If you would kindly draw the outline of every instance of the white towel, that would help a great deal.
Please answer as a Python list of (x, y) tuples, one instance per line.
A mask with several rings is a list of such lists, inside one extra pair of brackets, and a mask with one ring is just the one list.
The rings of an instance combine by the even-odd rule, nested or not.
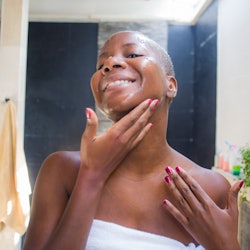
[(176, 240), (167, 237), (154, 234), (130, 228), (126, 227), (113, 223), (103, 221), (99, 220), (94, 220), (90, 231), (86, 247), (86, 250), (185, 250), (203, 250), (205, 249), (201, 246), (196, 247), (192, 242), (187, 246), (180, 242)]

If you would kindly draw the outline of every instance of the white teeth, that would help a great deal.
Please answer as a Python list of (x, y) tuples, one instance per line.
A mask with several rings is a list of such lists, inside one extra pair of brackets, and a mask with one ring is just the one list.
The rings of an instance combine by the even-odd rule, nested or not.
[(119, 80), (112, 82), (108, 84), (108, 86), (112, 86), (122, 84), (127, 84), (132, 83), (132, 81), (124, 80)]

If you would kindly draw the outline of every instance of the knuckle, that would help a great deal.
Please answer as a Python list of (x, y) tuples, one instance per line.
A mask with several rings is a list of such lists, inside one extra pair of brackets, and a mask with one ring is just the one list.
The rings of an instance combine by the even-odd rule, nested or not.
[(127, 145), (128, 141), (126, 137), (124, 136), (120, 136), (119, 139), (119, 144), (124, 146)]
[(189, 194), (190, 193), (190, 189), (189, 188), (185, 186), (186, 187), (182, 187), (181, 189), (181, 193), (185, 195)]
[(196, 184), (192, 183), (190, 185), (191, 190), (195, 191), (196, 189), (197, 191), (198, 187)]
[(136, 119), (135, 115), (131, 115), (130, 118), (130, 122), (132, 125), (136, 122), (137, 118)]
[(206, 213), (210, 213), (212, 209), (212, 203), (210, 202), (205, 202), (203, 206), (203, 207), (206, 212)]
[(119, 147), (121, 146), (123, 147), (127, 145), (128, 141), (127, 137), (123, 135), (118, 132), (112, 134), (112, 139), (110, 140), (112, 140), (115, 147)]
[(185, 199), (182, 197), (180, 197), (178, 201), (181, 206), (184, 206), (186, 203)]
[(141, 119), (138, 120), (138, 125), (139, 127), (143, 127), (145, 125), (145, 121)]
[(171, 175), (171, 179), (175, 182), (178, 181), (179, 178), (178, 175), (177, 175), (173, 172), (169, 175)]
[(108, 135), (112, 141), (116, 141), (119, 140), (120, 135), (121, 137), (121, 132), (119, 128), (112, 128), (114, 129), (110, 129), (108, 132)]

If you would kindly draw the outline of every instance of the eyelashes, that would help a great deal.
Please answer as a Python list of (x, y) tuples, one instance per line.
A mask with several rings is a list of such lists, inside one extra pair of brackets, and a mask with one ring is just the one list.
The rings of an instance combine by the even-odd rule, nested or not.
[(143, 55), (133, 53), (131, 54), (130, 54), (126, 57), (129, 58), (136, 58), (141, 56)]
[(102, 69), (103, 68), (103, 64), (102, 64), (98, 66), (97, 69), (98, 70)]
[[(142, 54), (141, 54), (132, 53), (128, 54), (125, 58), (133, 59), (143, 56)], [(104, 64), (99, 64), (101, 65), (97, 66), (97, 68), (95, 69), (100, 70), (103, 68)]]

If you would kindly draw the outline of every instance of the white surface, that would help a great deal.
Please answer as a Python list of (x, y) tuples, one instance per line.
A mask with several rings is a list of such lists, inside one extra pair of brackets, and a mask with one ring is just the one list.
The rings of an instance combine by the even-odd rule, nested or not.
[(217, 149), (226, 150), (224, 142), (225, 140), (239, 147), (245, 146), (248, 142), (250, 146), (250, 60), (250, 51), (249, 47), (250, 41), (250, 31), (249, 33), (250, 17), (249, 13), (250, 5), (250, 0), (220, 0), (218, 3), (218, 66), (217, 74), (218, 78), (217, 87), (217, 114), (216, 143)]
[(30, 0), (30, 20), (35, 21), (86, 21), (90, 22), (113, 21), (142, 21), (163, 20), (167, 20), (172, 22), (189, 23), (193, 23), (211, 2), (211, 0), (125, 0), (90, 0), (34, 0)]

